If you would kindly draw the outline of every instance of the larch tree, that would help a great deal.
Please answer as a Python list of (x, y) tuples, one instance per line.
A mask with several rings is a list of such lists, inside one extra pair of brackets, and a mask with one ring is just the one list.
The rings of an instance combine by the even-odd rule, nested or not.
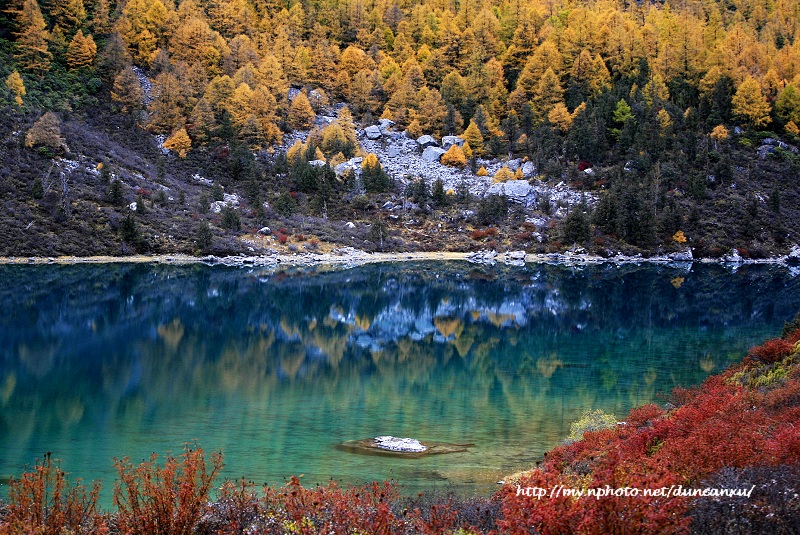
[(563, 101), (563, 90), (558, 77), (552, 69), (548, 68), (540, 79), (532, 96), (533, 103), (535, 112), (540, 118), (544, 118), (555, 105)]
[(471, 120), (468, 126), (460, 136), (472, 149), (474, 155), (480, 157), (485, 153), (484, 144), (484, 138), (474, 120)]
[(97, 48), (93, 38), (91, 35), (84, 36), (82, 31), (78, 30), (75, 34), (67, 49), (66, 61), (70, 68), (73, 69), (92, 66), (96, 56)]
[(731, 101), (734, 113), (746, 126), (757, 128), (767, 125), (771, 120), (770, 114), (771, 108), (763, 93), (759, 83), (752, 77), (747, 77), (738, 87), (736, 92)]
[(138, 78), (131, 67), (126, 67), (118, 73), (114, 80), (111, 96), (113, 100), (121, 105), (123, 113), (134, 111), (142, 107), (143, 103), (143, 92)]
[(16, 49), (15, 58), (20, 66), (25, 70), (41, 75), (49, 71), (51, 65), (52, 55), (48, 48), (48, 41), (49, 37), (44, 19), (39, 6), (36, 0), (24, 0), (22, 7), (16, 14), (17, 29), (16, 36)]
[(50, 12), (54, 20), (56, 25), (66, 30), (71, 30), (80, 27), (85, 20), (87, 15), (83, 0), (53, 0)]
[(149, 107), (151, 115), (148, 128), (157, 133), (164, 133), (171, 132), (183, 125), (183, 107), (185, 100), (183, 92), (183, 86), (173, 74), (164, 71), (154, 78), (152, 93), (153, 99)]
[(800, 91), (792, 84), (788, 84), (778, 95), (775, 104), (775, 111), (778, 118), (785, 122), (793, 122), (800, 125)]
[(22, 78), (18, 71), (14, 70), (5, 80), (5, 85), (11, 90), (15, 97), (15, 101), (18, 106), (23, 106), (23, 98), (26, 94), (26, 89)]
[(303, 91), (293, 98), (289, 111), (289, 122), (293, 129), (304, 130), (309, 129), (313, 124), (316, 117), (308, 98)]
[(43, 145), (57, 150), (65, 147), (64, 140), (61, 135), (61, 120), (54, 112), (48, 111), (41, 116), (32, 126), (26, 134), (25, 141), (25, 146), (31, 148), (39, 145)]
[(191, 147), (191, 140), (185, 128), (181, 127), (181, 128), (172, 133), (164, 142), (162, 146), (167, 149), (176, 153), (181, 158), (185, 158)]

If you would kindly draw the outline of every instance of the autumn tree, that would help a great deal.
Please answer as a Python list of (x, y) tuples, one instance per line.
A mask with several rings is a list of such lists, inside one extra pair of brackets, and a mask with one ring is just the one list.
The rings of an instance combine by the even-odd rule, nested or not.
[(484, 139), (479, 129), (474, 120), (471, 120), (468, 127), (460, 136), (472, 149), (475, 156), (480, 157), (485, 153), (484, 144)]
[(709, 135), (714, 143), (714, 149), (717, 150), (718, 148), (718, 143), (727, 139), (729, 134), (727, 128), (721, 124), (714, 127), (712, 131)]
[(168, 72), (162, 72), (156, 76), (153, 82), (152, 95), (152, 101), (149, 107), (151, 115), (148, 128), (157, 133), (164, 133), (171, 132), (183, 124), (183, 106), (185, 102), (184, 88), (175, 76)]
[(125, 113), (139, 109), (143, 103), (143, 94), (139, 80), (135, 73), (131, 67), (127, 67), (120, 71), (114, 79), (113, 87), (111, 91), (111, 98), (122, 106), (122, 112)]
[(75, 34), (67, 49), (66, 61), (71, 69), (91, 66), (94, 62), (96, 56), (97, 48), (93, 38), (90, 34), (84, 37), (82, 30), (78, 30)]
[(28, 131), (25, 138), (25, 146), (30, 148), (42, 145), (56, 150), (66, 148), (64, 141), (61, 135), (61, 121), (55, 113), (48, 111), (37, 120)]
[(316, 116), (306, 95), (304, 92), (300, 92), (292, 101), (289, 112), (289, 123), (294, 129), (303, 130), (310, 128), (313, 124)]
[(5, 79), (5, 85), (11, 90), (15, 97), (15, 101), (18, 106), (23, 106), (23, 101), (22, 97), (26, 95), (26, 89), (22, 78), (16, 69)]
[(462, 148), (458, 144), (453, 144), (441, 157), (441, 164), (449, 166), (463, 168), (467, 163), (467, 158)]
[(770, 113), (771, 107), (763, 94), (759, 83), (752, 77), (747, 77), (738, 87), (736, 93), (732, 99), (733, 113), (742, 120), (743, 123), (750, 127), (761, 127), (767, 125), (771, 120)]
[(83, 0), (52, 0), (52, 7), (50, 12), (57, 25), (65, 30), (71, 30), (80, 27), (83, 23), (87, 15)]
[(46, 30), (46, 24), (38, 4), (36, 0), (24, 0), (22, 9), (17, 12), (17, 18), (16, 49), (15, 58), (23, 69), (42, 75), (50, 69), (52, 55), (48, 48), (49, 35)]
[(185, 158), (188, 152), (191, 148), (191, 140), (185, 128), (182, 127), (171, 134), (163, 143), (163, 147), (178, 154), (179, 158)]
[(778, 95), (775, 104), (775, 111), (778, 118), (787, 123), (792, 122), (796, 124), (800, 124), (800, 91), (792, 84), (788, 84)]

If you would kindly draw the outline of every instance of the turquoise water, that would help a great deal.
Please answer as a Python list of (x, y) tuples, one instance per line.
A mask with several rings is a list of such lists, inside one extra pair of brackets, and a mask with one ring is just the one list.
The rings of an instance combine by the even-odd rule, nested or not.
[[(746, 266), (734, 271), (720, 266), (567, 266), (481, 267), (459, 262), (373, 265), (351, 269), (282, 270), (219, 267), (142, 265), (0, 266), (0, 480), (20, 473), (48, 450), (74, 478), (102, 480), (106, 505), (115, 479), (113, 457), (147, 458), (152, 451), (180, 453), (185, 443), (197, 441), (206, 451), (221, 450), (226, 463), (223, 476), (276, 485), (297, 474), (307, 486), (333, 478), (349, 484), (394, 478), (405, 492), (450, 488), (462, 493), (491, 493), (502, 475), (531, 466), (547, 450), (560, 442), (583, 411), (595, 407), (622, 417), (632, 406), (659, 400), (676, 385), (694, 385), (744, 356), (748, 347), (775, 334), (800, 308), (800, 279), (781, 266)], [(389, 434), (426, 440), (476, 444), (468, 452), (411, 459), (365, 456), (335, 449), (339, 442)]]

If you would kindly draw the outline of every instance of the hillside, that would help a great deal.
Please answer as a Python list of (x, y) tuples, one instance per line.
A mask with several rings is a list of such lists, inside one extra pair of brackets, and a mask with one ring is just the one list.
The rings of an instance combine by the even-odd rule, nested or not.
[(759, 0), (660, 3), (497, 1), (444, 4), (430, 1), (357, 3), (315, 1), (280, 4), (242, 0), (202, 2), (75, 0), (60, 2), (1, 0), (0, 5), (0, 140), (0, 218), (3, 224), (0, 256), (40, 256), (184, 252), (217, 254), (324, 251), (345, 246), (386, 251), (499, 249), (556, 252), (579, 246), (603, 256), (693, 250), (695, 257), (723, 257), (735, 249), (743, 259), (783, 254), (799, 241), (800, 53), (797, 4)]

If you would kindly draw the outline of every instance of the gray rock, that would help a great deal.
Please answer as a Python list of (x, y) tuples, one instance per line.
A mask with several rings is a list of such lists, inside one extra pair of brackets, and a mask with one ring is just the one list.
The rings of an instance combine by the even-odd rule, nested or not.
[(800, 264), (800, 245), (794, 245), (791, 250), (787, 257), (786, 262), (794, 264)]
[(356, 227), (356, 225), (352, 222), (347, 222), (345, 226), (346, 228), (351, 229), (355, 229)]
[(450, 148), (451, 146), (456, 145), (460, 147), (464, 146), (465, 140), (457, 136), (444, 136), (442, 139), (442, 147), (446, 150)]
[(374, 126), (369, 126), (364, 129), (366, 135), (368, 139), (375, 140), (380, 138), (382, 134), (380, 127), (373, 125)]
[(388, 147), (388, 157), (393, 158), (397, 158), (400, 154), (400, 148), (395, 145), (391, 145), (393, 146)]
[(384, 209), (389, 210), (393, 209), (395, 205), (391, 201), (387, 201), (382, 207)]
[(313, 160), (309, 162), (309, 166), (310, 165), (314, 167), (324, 167), (326, 164), (327, 163), (323, 160)]
[(258, 229), (257, 233), (263, 235), (267, 235), (271, 234), (271, 229), (268, 227), (263, 227), (259, 229)]
[(523, 250), (517, 250), (519, 251), (514, 251), (507, 253), (507, 256), (512, 259), (517, 260), (525, 259), (527, 253)]
[(389, 119), (381, 119), (377, 122), (381, 130), (386, 130), (392, 127), (396, 124), (395, 122)]
[(430, 162), (438, 162), (443, 154), (446, 152), (444, 149), (434, 146), (428, 146), (423, 152), (422, 156), (423, 160)]
[(526, 180), (512, 180), (507, 182), (492, 184), (487, 190), (484, 196), (487, 197), (491, 195), (504, 195), (509, 201), (527, 206), (531, 205), (535, 201), (535, 196), (533, 188)]
[(536, 172), (536, 167), (532, 161), (526, 161), (522, 166), (522, 173), (525, 178), (530, 178), (534, 176)]
[(669, 254), (668, 256), (671, 260), (678, 261), (693, 261), (693, 254), (691, 249), (689, 247), (684, 251)]
[(438, 147), (438, 143), (436, 141), (432, 136), (428, 135), (424, 135), (419, 137), (416, 141), (419, 146), (424, 149), (428, 147)]
[(138, 206), (136, 201), (132, 202), (128, 205), (129, 210), (133, 211), (137, 211), (137, 208)]
[(723, 262), (738, 263), (742, 263), (743, 259), (739, 253), (736, 249), (732, 249), (728, 254), (724, 255), (721, 259)]
[(522, 160), (518, 158), (516, 159), (509, 160), (506, 164), (506, 168), (507, 166), (511, 171), (515, 171), (520, 168), (522, 164)]

